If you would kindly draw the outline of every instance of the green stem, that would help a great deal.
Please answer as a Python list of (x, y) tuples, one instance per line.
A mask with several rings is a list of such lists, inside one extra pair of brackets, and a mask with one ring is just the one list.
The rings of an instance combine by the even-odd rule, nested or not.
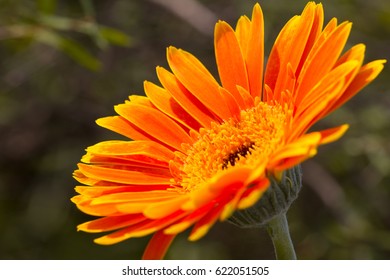
[(274, 247), (277, 260), (296, 260), (296, 256), (295, 252), (290, 235), (287, 220), (286, 213), (281, 213), (268, 222), (266, 227), (269, 234), (272, 240)]

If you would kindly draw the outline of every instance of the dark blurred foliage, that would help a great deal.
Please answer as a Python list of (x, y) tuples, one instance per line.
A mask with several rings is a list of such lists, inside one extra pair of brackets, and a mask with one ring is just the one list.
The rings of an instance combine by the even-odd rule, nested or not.
[[(254, 1), (250, 0), (118, 0), (110, 1), (0, 0), (0, 259), (139, 259), (149, 237), (129, 240), (113, 246), (95, 245), (92, 240), (98, 236), (75, 231), (77, 224), (90, 220), (89, 216), (80, 213), (70, 201), (76, 184), (72, 174), (86, 147), (103, 140), (124, 138), (97, 126), (94, 121), (100, 117), (114, 114), (113, 106), (122, 102), (131, 94), (143, 94), (142, 85), (143, 79), (156, 82), (155, 65), (166, 66), (165, 56), (166, 46), (173, 45), (192, 52), (216, 75), (216, 69), (213, 51), (213, 25), (220, 18), (234, 25), (241, 14), (250, 15)], [(325, 128), (349, 122), (350, 130), (340, 141), (320, 148), (318, 155), (304, 164), (304, 188), (288, 213), (290, 228), (298, 257), (304, 259), (390, 259), (390, 120), (390, 91), (388, 85), (390, 74), (387, 67), (378, 79), (345, 106), (321, 122), (319, 126)], [(166, 257), (172, 259), (274, 259), (273, 247), (264, 229), (239, 229), (228, 223), (217, 223), (206, 237), (195, 244), (186, 240), (187, 233), (180, 234)], [(326, 19), (336, 16), (340, 21), (348, 20), (354, 23), (348, 47), (361, 42), (367, 45), (367, 60), (390, 57), (390, 2), (386, 0), (363, 1), (359, 0), (324, 1)], [(307, 1), (272, 0), (260, 2), (265, 15), (266, 49), (268, 53), (280, 29), (290, 17), (301, 12)]]

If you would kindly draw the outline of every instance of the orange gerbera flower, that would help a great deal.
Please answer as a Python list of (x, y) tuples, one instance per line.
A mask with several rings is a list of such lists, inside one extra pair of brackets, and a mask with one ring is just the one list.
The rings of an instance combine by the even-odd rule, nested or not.
[(144, 254), (144, 258), (162, 258), (174, 237), (193, 225), (189, 238), (193, 241), (203, 237), (217, 220), (226, 220), (236, 209), (244, 209), (254, 205), (268, 188), (270, 175), (279, 178), (284, 171), (315, 155), (318, 146), (337, 140), (348, 129), (347, 125), (316, 132), (307, 132), (315, 123), (339, 107), (375, 78), (383, 68), (384, 60), (379, 60), (363, 65), (365, 46), (359, 43), (340, 56), (350, 33), (351, 23), (345, 22), (338, 24), (335, 17), (323, 28), (323, 5), (309, 2), (300, 16), (295, 16), (283, 27), (272, 49), (263, 76), (263, 16), (260, 6), (255, 4), (251, 20), (243, 15), (234, 29), (221, 20), (215, 27), (215, 53), (221, 84), (217, 82), (201, 62), (188, 52), (172, 47), (167, 49), (167, 58), (171, 71), (157, 66), (157, 74), (162, 86), (146, 81), (144, 85), (146, 96), (130, 96), (130, 100), (114, 107), (118, 115), (97, 120), (99, 125), (125, 136), (135, 141), (105, 141), (88, 148), (73, 176), (85, 186), (75, 187), (78, 194), (72, 200), (81, 211), (101, 218), (79, 225), (77, 229), (88, 232), (112, 232), (94, 241), (99, 244), (113, 244), (129, 238), (154, 234)]

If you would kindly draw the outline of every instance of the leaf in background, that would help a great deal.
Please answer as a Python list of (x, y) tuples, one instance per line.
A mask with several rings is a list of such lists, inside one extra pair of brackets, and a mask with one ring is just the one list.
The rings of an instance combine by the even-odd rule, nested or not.
[(127, 47), (131, 45), (131, 40), (130, 36), (129, 36), (123, 32), (113, 28), (102, 26), (99, 29), (101, 34), (107, 41), (113, 45)]
[(40, 12), (46, 14), (53, 14), (56, 9), (57, 4), (57, 0), (37, 0), (37, 5)]
[(59, 35), (54, 32), (47, 30), (43, 29), (37, 33), (34, 39), (40, 42), (51, 46), (63, 52), (73, 59), (81, 65), (93, 71), (99, 71), (102, 66), (100, 61), (92, 55), (90, 54), (88, 50), (78, 43), (68, 38), (63, 37)]

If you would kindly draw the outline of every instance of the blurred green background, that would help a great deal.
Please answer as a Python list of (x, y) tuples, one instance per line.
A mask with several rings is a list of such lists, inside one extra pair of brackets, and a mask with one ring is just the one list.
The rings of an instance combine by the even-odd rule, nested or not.
[[(103, 140), (124, 138), (95, 125), (95, 119), (114, 114), (113, 106), (123, 102), (129, 94), (143, 94), (142, 84), (145, 79), (156, 82), (155, 65), (167, 66), (165, 55), (166, 47), (173, 45), (194, 53), (215, 75), (216, 71), (213, 49), (213, 28), (216, 21), (222, 19), (234, 25), (241, 14), (250, 15), (254, 0), (103, 0), (97, 1), (13, 0), (0, 0), (0, 245), (0, 259), (139, 259), (149, 238), (132, 239), (113, 246), (95, 245), (92, 240), (99, 236), (75, 231), (77, 224), (87, 221), (90, 217), (79, 212), (69, 199), (75, 194), (73, 189), (76, 184), (72, 174), (86, 147)], [(288, 216), (293, 241), (299, 259), (390, 259), (390, 111), (389, 66), (378, 79), (344, 107), (321, 122), (320, 126), (326, 128), (349, 122), (351, 128), (340, 141), (320, 148), (318, 155), (304, 164), (304, 187), (298, 199), (290, 209)], [(272, 244), (264, 229), (240, 229), (228, 223), (217, 223), (206, 237), (195, 243), (186, 240), (188, 233), (180, 234), (167, 255), (167, 259), (274, 259)], [(326, 21), (334, 16), (354, 23), (348, 47), (361, 42), (367, 45), (366, 61), (390, 57), (390, 2), (386, 0), (352, 0), (330, 1), (324, 0)], [(280, 29), (290, 17), (301, 12), (307, 1), (302, 0), (259, 0), (265, 16), (266, 55), (268, 53)]]

